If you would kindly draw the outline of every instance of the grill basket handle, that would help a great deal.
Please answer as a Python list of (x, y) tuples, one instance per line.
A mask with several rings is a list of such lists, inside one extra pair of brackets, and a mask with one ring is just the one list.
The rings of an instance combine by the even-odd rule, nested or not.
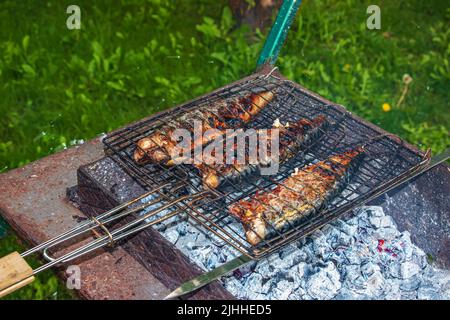
[(33, 270), (20, 254), (18, 252), (14, 252), (0, 259), (0, 298), (1, 298), (19, 289), (20, 288), (29, 284), (35, 279), (33, 274)]

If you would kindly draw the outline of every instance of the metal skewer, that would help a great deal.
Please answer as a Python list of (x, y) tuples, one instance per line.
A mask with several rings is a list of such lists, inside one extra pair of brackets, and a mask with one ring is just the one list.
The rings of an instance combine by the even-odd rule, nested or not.
[[(160, 193), (171, 184), (164, 184), (147, 192), (136, 198), (82, 223), (65, 232), (34, 247), (20, 254), (15, 252), (0, 259), (0, 298), (32, 282), (35, 275), (56, 265), (66, 263), (103, 247), (111, 245), (120, 240), (151, 226), (155, 225), (184, 212), (183, 208), (179, 207), (160, 217), (150, 219), (182, 202), (186, 201), (186, 205), (191, 206), (197, 201), (205, 197), (208, 192), (201, 192), (193, 195), (189, 194), (179, 197), (173, 201), (164, 201), (165, 197)], [(53, 257), (49, 254), (49, 250), (89, 232), (98, 230), (102, 230), (104, 234), (73, 250), (58, 257)], [(24, 257), (39, 252), (49, 262), (33, 270), (25, 261)], [(119, 221), (132, 214), (140, 212), (150, 207), (150, 211), (135, 218), (127, 223), (112, 230), (109, 229), (104, 225)], [(154, 199), (130, 209), (129, 207), (141, 200), (154, 194)], [(184, 183), (180, 183), (170, 189), (171, 193), (185, 187)], [(151, 208), (157, 204), (158, 208)]]

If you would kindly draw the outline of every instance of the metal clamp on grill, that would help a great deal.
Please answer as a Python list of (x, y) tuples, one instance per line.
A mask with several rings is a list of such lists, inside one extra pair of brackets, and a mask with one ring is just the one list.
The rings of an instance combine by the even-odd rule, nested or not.
[[(429, 153), (420, 153), (396, 136), (389, 134), (353, 115), (343, 108), (311, 93), (271, 70), (268, 74), (257, 74), (206, 96), (159, 115), (112, 133), (103, 140), (106, 152), (143, 186), (149, 190), (169, 181), (186, 183), (186, 191), (192, 194), (209, 191), (215, 195), (213, 200), (209, 198), (187, 211), (188, 215), (203, 227), (223, 236), (230, 245), (252, 258), (259, 258), (331, 221), (342, 213), (366, 202), (394, 181), (419, 169), (429, 161)], [(194, 136), (194, 121), (201, 123), (201, 134), (206, 133), (205, 128), (214, 128), (220, 131), (233, 126), (245, 129), (279, 129), (278, 170), (273, 175), (260, 174), (260, 163), (206, 164), (171, 164), (172, 133), (176, 129), (185, 129)], [(217, 133), (213, 139), (201, 138), (194, 140), (193, 152), (196, 147), (206, 147), (222, 135)], [(258, 110), (244, 120), (240, 121), (248, 110)], [(248, 160), (249, 149), (244, 147), (245, 153), (244, 160)], [(214, 178), (215, 183), (205, 180), (205, 176)], [(314, 179), (306, 184), (298, 179)], [(170, 199), (175, 200), (179, 195), (173, 194)], [(254, 229), (258, 224), (264, 231)], [(227, 115), (233, 115), (232, 121), (228, 120)], [(295, 218), (297, 210), (301, 219)], [(286, 211), (292, 211), (288, 219)]]

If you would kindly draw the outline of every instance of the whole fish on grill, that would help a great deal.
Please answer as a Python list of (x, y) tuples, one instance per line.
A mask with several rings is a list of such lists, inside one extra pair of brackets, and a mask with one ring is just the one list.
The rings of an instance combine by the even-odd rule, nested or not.
[(325, 160), (296, 170), (273, 190), (262, 193), (257, 193), (249, 200), (243, 199), (229, 206), (229, 212), (240, 220), (244, 227), (247, 239), (250, 244), (255, 245), (278, 231), (282, 231), (298, 222), (303, 218), (318, 211), (339, 192), (341, 191), (359, 165), (364, 154), (363, 148), (359, 147), (355, 149), (333, 156)]
[[(315, 140), (319, 139), (330, 123), (324, 116), (318, 116), (311, 121), (307, 119), (301, 119), (291, 124), (281, 125), (277, 118), (272, 129), (263, 129), (255, 131), (253, 135), (263, 137), (263, 141), (259, 140), (259, 144), (265, 142), (267, 150), (267, 157), (255, 159), (257, 161), (250, 161), (249, 145), (246, 146), (244, 161), (240, 161), (236, 156), (233, 163), (226, 163), (226, 155), (222, 156), (219, 163), (214, 157), (209, 161), (204, 158), (202, 163), (193, 164), (199, 171), (202, 178), (203, 186), (215, 189), (224, 181), (231, 180), (235, 180), (244, 176), (261, 170), (261, 167), (268, 167), (276, 161), (280, 164), (285, 162), (294, 156), (305, 146)], [(278, 135), (279, 143), (278, 154), (270, 154), (272, 140), (273, 138), (273, 130), (278, 130)], [(230, 151), (236, 154), (237, 143), (235, 141), (233, 147)], [(264, 135), (259, 134), (264, 131)]]
[(270, 91), (265, 91), (258, 93), (252, 93), (245, 96), (229, 101), (224, 100), (210, 104), (188, 112), (164, 125), (148, 136), (139, 140), (136, 144), (136, 148), (133, 157), (138, 164), (153, 163), (170, 164), (172, 152), (179, 142), (173, 136), (174, 131), (178, 129), (187, 129), (192, 135), (194, 131), (194, 121), (197, 120), (201, 125), (201, 138), (191, 142), (191, 149), (197, 148), (207, 143), (224, 134), (226, 129), (236, 129), (242, 127), (247, 123), (267, 105), (274, 98), (274, 93)]

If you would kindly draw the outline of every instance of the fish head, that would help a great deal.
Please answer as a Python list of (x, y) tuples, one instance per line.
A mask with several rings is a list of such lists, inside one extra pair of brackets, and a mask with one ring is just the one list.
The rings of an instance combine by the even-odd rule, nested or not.
[(170, 156), (165, 150), (165, 146), (169, 143), (169, 139), (166, 135), (159, 133), (155, 133), (148, 137), (142, 139), (137, 142), (135, 150), (133, 156), (134, 161), (139, 164), (143, 164), (151, 162), (158, 163), (170, 160)]

